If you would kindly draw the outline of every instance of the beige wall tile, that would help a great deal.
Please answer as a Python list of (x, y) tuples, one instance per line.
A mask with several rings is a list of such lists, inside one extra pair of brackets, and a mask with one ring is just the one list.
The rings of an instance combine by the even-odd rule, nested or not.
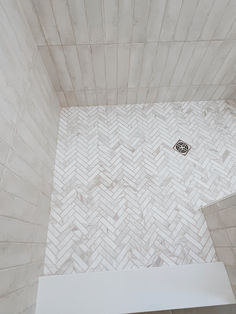
[(227, 247), (216, 247), (216, 253), (220, 261), (224, 262), (225, 265), (234, 266), (236, 267), (236, 257), (232, 249), (233, 248)]
[(204, 207), (203, 210), (206, 219), (207, 225), (210, 230), (211, 235), (216, 251), (219, 260), (225, 263), (229, 278), (235, 293), (236, 279), (236, 193), (224, 199), (220, 200), (209, 206)]
[(228, 235), (227, 230), (223, 229), (218, 229), (211, 232), (211, 236), (214, 244), (216, 247), (221, 247), (230, 246), (231, 244)]
[(236, 247), (236, 227), (232, 228), (227, 229), (228, 236), (231, 242), (232, 246)]
[[(16, 1), (10, 0), (1, 4), (0, 12), (1, 24), (0, 35), (3, 47), (0, 60), (1, 65), (0, 104), (0, 185), (1, 189), (0, 196), (0, 278), (0, 313), (8, 314), (33, 311), (37, 289), (37, 283), (44, 257), (50, 201), (51, 186), (57, 136), (57, 127), (60, 108), (52, 85), (34, 39), (41, 45), (47, 42), (54, 43), (60, 43), (50, 1)], [(53, 61), (49, 59), (51, 74), (57, 82), (57, 74)], [(44, 59), (50, 57), (48, 49), (42, 48)], [(32, 21), (34, 29), (32, 33), (29, 25)], [(55, 84), (54, 88), (61, 89), (59, 84)], [(38, 19), (39, 13), (44, 15)]]

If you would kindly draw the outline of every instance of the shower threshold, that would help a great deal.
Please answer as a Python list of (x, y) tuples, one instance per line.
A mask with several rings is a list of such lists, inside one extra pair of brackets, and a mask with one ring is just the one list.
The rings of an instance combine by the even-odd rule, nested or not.
[(224, 265), (220, 262), (212, 263), (197, 264), (163, 267), (158, 267), (127, 271), (87, 272), (87, 273), (67, 275), (45, 276), (40, 278), (39, 284), (36, 314), (58, 314), (65, 313), (76, 314), (80, 313), (93, 314), (104, 314), (131, 313), (153, 311), (184, 308), (231, 304), (236, 302), (230, 284)]

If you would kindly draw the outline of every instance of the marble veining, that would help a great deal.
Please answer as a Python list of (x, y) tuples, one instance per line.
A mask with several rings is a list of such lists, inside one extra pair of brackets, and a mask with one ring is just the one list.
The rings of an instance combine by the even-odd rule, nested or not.
[[(163, 103), (131, 105), (74, 107), (62, 108), (60, 120), (53, 188), (44, 273), (48, 275), (93, 271), (122, 270), (165, 265), (212, 262), (216, 260), (214, 248), (200, 207), (236, 191), (236, 107), (223, 101), (209, 101), (205, 102)], [(183, 156), (172, 148), (179, 138), (193, 146), (187, 156)]]

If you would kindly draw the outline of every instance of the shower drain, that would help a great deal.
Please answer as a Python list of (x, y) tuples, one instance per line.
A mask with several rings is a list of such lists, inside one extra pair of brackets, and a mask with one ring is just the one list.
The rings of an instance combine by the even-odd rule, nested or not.
[(173, 148), (180, 153), (185, 156), (190, 151), (191, 147), (191, 146), (182, 140), (178, 140), (176, 144), (175, 144)]

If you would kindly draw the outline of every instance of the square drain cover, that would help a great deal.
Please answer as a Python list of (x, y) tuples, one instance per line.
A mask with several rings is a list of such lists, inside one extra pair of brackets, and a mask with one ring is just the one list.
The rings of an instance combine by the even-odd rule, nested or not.
[(178, 140), (176, 144), (175, 144), (173, 148), (180, 153), (185, 156), (190, 151), (191, 147), (191, 146), (182, 140)]

